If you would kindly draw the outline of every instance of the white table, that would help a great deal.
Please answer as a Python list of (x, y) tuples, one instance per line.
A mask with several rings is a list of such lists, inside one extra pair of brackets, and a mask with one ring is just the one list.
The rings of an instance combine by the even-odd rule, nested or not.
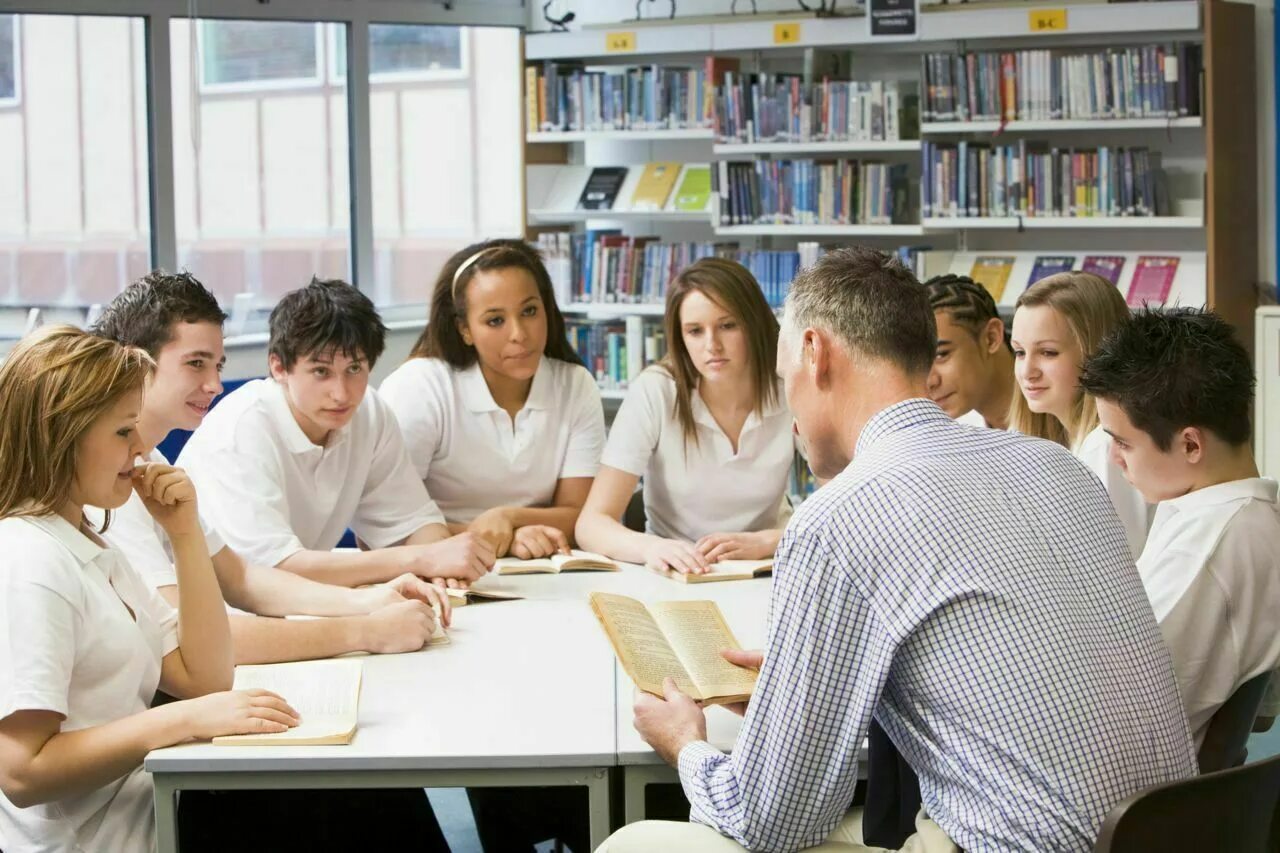
[(543, 593), (526, 601), (466, 607), (456, 610), (451, 645), (405, 655), (365, 657), (359, 725), (352, 745), (311, 747), (223, 747), (201, 744), (172, 747), (148, 754), (144, 767), (153, 774), (159, 851), (176, 851), (176, 791), (202, 789), (439, 787), (584, 785), (588, 790), (591, 844), (598, 845), (610, 833), (609, 769), (616, 764), (615, 709), (615, 657), (585, 600), (556, 600), (544, 594), (565, 577), (541, 577), (501, 586)]

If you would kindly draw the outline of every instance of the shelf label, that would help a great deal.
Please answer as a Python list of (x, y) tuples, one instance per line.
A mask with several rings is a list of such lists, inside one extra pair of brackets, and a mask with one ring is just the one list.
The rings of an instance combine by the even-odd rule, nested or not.
[(1067, 30), (1067, 11), (1064, 7), (1059, 9), (1038, 9), (1029, 11), (1029, 28), (1031, 32), (1058, 32)]
[(867, 0), (867, 17), (870, 37), (877, 39), (901, 40), (914, 38), (916, 34), (919, 9), (919, 0)]
[(773, 27), (773, 41), (774, 45), (796, 44), (800, 43), (800, 35), (801, 29), (799, 21), (775, 23)]
[(623, 31), (621, 32), (607, 32), (605, 38), (605, 49), (606, 53), (633, 52), (636, 50), (635, 31)]

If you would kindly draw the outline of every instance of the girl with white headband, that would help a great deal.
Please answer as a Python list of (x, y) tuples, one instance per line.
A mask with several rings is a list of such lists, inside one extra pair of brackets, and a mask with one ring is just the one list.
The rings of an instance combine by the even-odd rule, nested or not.
[(383, 382), (379, 394), (394, 410), (415, 468), (455, 533), (467, 530), (490, 539), (499, 554), (533, 559), (569, 549), (574, 526), (599, 464), (604, 442), (604, 422), (599, 390), (566, 341), (563, 319), (554, 301), (550, 279), (536, 251), (518, 240), (494, 240), (467, 247), (448, 260), (436, 283), (428, 323), (407, 361)]

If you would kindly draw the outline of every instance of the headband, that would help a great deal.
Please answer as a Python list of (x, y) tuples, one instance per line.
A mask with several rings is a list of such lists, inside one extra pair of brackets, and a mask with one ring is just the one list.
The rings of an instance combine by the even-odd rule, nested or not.
[(458, 267), (453, 276), (451, 288), (455, 300), (457, 296), (457, 288), (460, 278), (464, 272), (484, 254), (492, 249), (498, 247), (490, 246), (475, 253), (469, 257)]

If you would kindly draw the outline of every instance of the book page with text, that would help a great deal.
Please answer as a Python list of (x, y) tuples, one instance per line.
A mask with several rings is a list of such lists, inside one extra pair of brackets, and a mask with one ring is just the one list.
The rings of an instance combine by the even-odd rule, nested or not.
[(353, 731), (357, 721), (362, 665), (359, 659), (333, 659), (268, 665), (241, 665), (236, 667), (233, 690), (244, 690), (257, 688), (269, 690), (283, 697), (301, 716), (301, 723), (288, 731), (276, 734), (233, 735), (213, 739), (215, 744), (237, 745), (310, 742), (334, 740)]
[(748, 696), (753, 692), (757, 674), (753, 671), (730, 664), (720, 653), (723, 649), (741, 649), (714, 601), (665, 601), (652, 606), (654, 619), (705, 699)]
[(647, 608), (642, 602), (625, 596), (596, 592), (590, 595), (591, 606), (605, 629), (625, 670), (640, 689), (661, 696), (664, 677), (671, 676), (682, 691), (699, 699), (701, 695)]

